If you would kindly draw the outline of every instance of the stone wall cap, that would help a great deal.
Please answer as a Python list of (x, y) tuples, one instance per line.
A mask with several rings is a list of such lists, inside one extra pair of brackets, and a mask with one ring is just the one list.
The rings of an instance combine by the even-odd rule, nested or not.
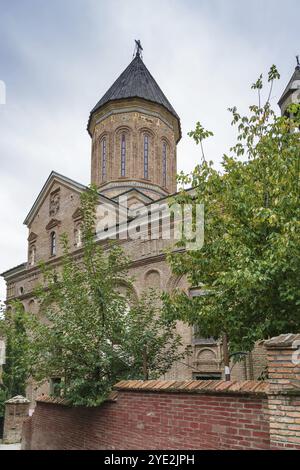
[(29, 400), (25, 397), (21, 395), (17, 395), (17, 396), (11, 398), (4, 403), (9, 404), (25, 404), (30, 403), (30, 400)]
[[(44, 403), (57, 405), (68, 406), (68, 407), (72, 406), (72, 404), (70, 400), (61, 397), (57, 397), (45, 395), (42, 395), (36, 398), (36, 402), (40, 403)], [(117, 391), (112, 391), (104, 401), (105, 402), (115, 402), (117, 399), (118, 394)]]
[(66, 399), (58, 397), (53, 397), (46, 395), (42, 395), (36, 398), (36, 402), (40, 402), (45, 403), (54, 404), (66, 406), (70, 406), (70, 401)]
[(121, 381), (114, 386), (114, 390), (125, 391), (135, 391), (156, 392), (167, 393), (165, 392), (179, 393), (224, 394), (266, 395), (269, 390), (269, 383), (262, 381), (253, 381), (249, 380), (240, 382), (234, 381), (199, 380), (191, 380), (179, 381), (171, 380), (167, 381), (161, 380), (150, 380), (146, 381), (140, 380), (129, 380), (125, 381)]
[[(267, 348), (280, 348), (278, 349), (285, 348), (290, 348), (297, 349), (300, 343), (300, 338), (300, 334), (296, 334), (290, 333), (288, 334), (282, 334), (278, 336), (265, 341), (264, 344)], [(295, 341), (299, 341), (299, 343), (298, 344), (294, 344)]]

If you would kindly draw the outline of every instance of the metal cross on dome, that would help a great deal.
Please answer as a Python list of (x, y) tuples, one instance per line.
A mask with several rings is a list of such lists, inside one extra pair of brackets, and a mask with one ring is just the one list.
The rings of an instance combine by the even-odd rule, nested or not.
[(142, 55), (141, 51), (143, 51), (143, 46), (142, 48), (141, 42), (140, 40), (136, 40), (135, 38), (135, 55), (141, 57), (142, 59)]

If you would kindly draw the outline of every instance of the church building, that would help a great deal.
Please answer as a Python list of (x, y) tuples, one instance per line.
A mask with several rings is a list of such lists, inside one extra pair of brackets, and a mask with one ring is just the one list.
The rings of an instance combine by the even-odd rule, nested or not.
[[(90, 112), (87, 129), (91, 139), (91, 183), (97, 185), (100, 205), (109, 204), (119, 210), (118, 199), (126, 196), (129, 209), (139, 204), (150, 208), (158, 201), (163, 201), (176, 192), (177, 160), (176, 147), (181, 138), (181, 128), (179, 116), (143, 62), (139, 43), (134, 58)], [(22, 302), (26, 311), (42, 316), (41, 310), (33, 294), (35, 287), (43, 280), (37, 263), (42, 260), (59, 271), (62, 254), (59, 238), (62, 233), (67, 233), (74, 253), (80, 255), (81, 249), (81, 228), (80, 195), (88, 187), (52, 170), (24, 221), (28, 229), (28, 249), (26, 261), (2, 273), (7, 285), (7, 305), (16, 298)], [(134, 278), (134, 295), (138, 298), (144, 289), (149, 287), (170, 292), (178, 287), (190, 292), (185, 278), (174, 276), (165, 258), (166, 239), (127, 239), (120, 241), (124, 250), (131, 260), (129, 275)], [(183, 344), (191, 347), (191, 354), (181, 361), (175, 364), (164, 378), (177, 380), (194, 379), (221, 379), (223, 374), (221, 342), (208, 338), (203, 338), (190, 326), (179, 322), (177, 327), (183, 339)], [(241, 380), (258, 378), (265, 364), (264, 348), (258, 345), (255, 351), (247, 356), (232, 369), (232, 378)], [(300, 68), (299, 63), (279, 102), (283, 114), (290, 102), (300, 102)], [(28, 389), (28, 398), (34, 400), (35, 391)]]

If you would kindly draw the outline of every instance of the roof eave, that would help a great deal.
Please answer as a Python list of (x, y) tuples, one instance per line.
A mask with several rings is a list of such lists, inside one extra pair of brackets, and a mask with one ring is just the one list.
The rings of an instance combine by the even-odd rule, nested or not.
[(179, 117), (176, 112), (174, 113), (169, 110), (166, 106), (153, 100), (146, 99), (139, 96), (133, 96), (126, 98), (112, 99), (108, 101), (102, 105), (97, 108), (94, 108), (90, 113), (87, 126), (87, 130), (91, 138), (92, 138), (92, 134), (90, 130), (90, 126), (93, 115), (97, 112), (103, 107), (113, 102), (138, 99), (155, 104), (162, 107), (177, 120), (178, 126), (178, 134), (179, 136), (177, 140), (176, 139), (176, 144), (180, 141), (182, 137), (181, 122)]
[(1, 273), (0, 276), (4, 278), (5, 279), (13, 276), (20, 273), (21, 272), (26, 269), (27, 265), (27, 263), (25, 262), (23, 263), (22, 263)]
[(44, 184), (37, 197), (34, 203), (26, 217), (23, 223), (24, 225), (28, 225), (31, 221), (40, 202), (47, 187), (51, 181), (52, 180), (56, 178), (60, 180), (62, 180), (75, 188), (80, 191), (87, 189), (87, 186), (83, 185), (82, 184), (77, 182), (54, 171), (52, 171)]

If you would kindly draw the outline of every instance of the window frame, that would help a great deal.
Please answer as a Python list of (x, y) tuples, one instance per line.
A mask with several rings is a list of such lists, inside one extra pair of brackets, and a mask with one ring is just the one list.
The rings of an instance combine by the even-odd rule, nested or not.
[(101, 147), (101, 167), (102, 181), (105, 181), (107, 176), (107, 143), (106, 136), (105, 136), (101, 139), (100, 143)]
[(166, 142), (164, 140), (162, 143), (162, 173), (163, 187), (166, 187), (167, 185), (167, 149), (168, 147)]
[(79, 224), (75, 226), (74, 231), (74, 244), (76, 248), (78, 248), (82, 246), (82, 228), (81, 224)]
[(30, 266), (34, 266), (36, 262), (36, 247), (34, 244), (30, 246), (29, 251), (29, 264)]
[(56, 256), (57, 252), (56, 247), (56, 232), (54, 231), (53, 230), (50, 234), (50, 255), (52, 256)]
[(126, 136), (125, 132), (122, 132), (121, 135), (121, 177), (125, 177), (126, 175)]
[(144, 179), (149, 179), (149, 141), (150, 137), (148, 133), (144, 133), (143, 136), (143, 157), (144, 175)]

